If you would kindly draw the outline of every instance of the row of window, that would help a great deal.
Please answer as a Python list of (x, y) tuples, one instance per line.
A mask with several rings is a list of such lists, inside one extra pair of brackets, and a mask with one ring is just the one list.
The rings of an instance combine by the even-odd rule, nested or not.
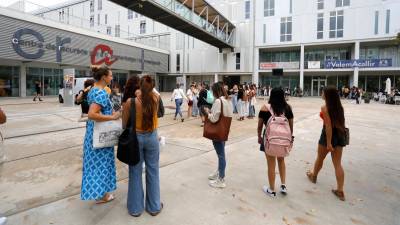
[[(236, 71), (241, 69), (241, 53), (236, 53), (235, 64)], [(179, 52), (177, 55), (176, 53), (176, 72), (178, 72), (179, 73), (181, 69), (180, 56)], [(223, 54), (223, 61), (226, 61), (227, 55), (225, 54)], [(189, 59), (188, 61), (187, 67), (189, 70)], [(226, 70), (226, 64), (224, 67), (224, 70)]]
[[(140, 34), (145, 34), (146, 32), (146, 21), (144, 20), (140, 22)], [(116, 37), (120, 37), (120, 25), (115, 25), (115, 35)], [(94, 15), (90, 16), (90, 27), (94, 27)], [(101, 17), (99, 13), (97, 16), (97, 25), (100, 26), (101, 24)], [(110, 25), (109, 27), (108, 25), (106, 33), (109, 35), (111, 35), (112, 34)], [(105, 13), (104, 18), (105, 25), (107, 25), (108, 21), (108, 15), (106, 14)], [(128, 34), (129, 32), (129, 26), (128, 28)]]
[[(275, 14), (275, 0), (264, 0), (264, 17), (274, 16)], [(341, 7), (350, 6), (350, 0), (336, 0), (336, 7)], [(245, 1), (245, 19), (250, 19), (250, 1)], [(324, 0), (317, 0), (317, 9), (320, 10), (324, 9)], [(289, 13), (291, 14), (293, 11), (293, 0), (289, 0)]]

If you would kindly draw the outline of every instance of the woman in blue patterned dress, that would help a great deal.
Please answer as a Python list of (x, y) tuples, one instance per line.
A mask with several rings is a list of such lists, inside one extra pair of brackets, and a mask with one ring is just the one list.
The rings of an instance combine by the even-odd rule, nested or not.
[(113, 200), (114, 196), (110, 193), (116, 189), (116, 173), (114, 151), (114, 147), (111, 147), (99, 149), (93, 149), (93, 134), (94, 122), (100, 122), (120, 119), (120, 112), (113, 112), (112, 106), (108, 95), (104, 88), (111, 83), (112, 79), (113, 79), (111, 70), (105, 66), (100, 67), (93, 67), (92, 70), (93, 76), (96, 82), (88, 95), (88, 102), (90, 106), (84, 144), (82, 184), (81, 189), (81, 200), (96, 200), (96, 203), (106, 203)]

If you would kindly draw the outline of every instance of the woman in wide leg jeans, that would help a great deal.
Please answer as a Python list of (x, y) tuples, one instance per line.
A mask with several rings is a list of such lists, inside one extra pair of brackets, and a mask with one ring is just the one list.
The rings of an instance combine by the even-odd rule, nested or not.
[[(123, 125), (126, 126), (130, 117), (130, 112), (131, 104), (135, 104), (136, 110), (136, 115), (132, 115), (136, 117), (136, 132), (139, 146), (140, 158), (140, 162), (134, 166), (129, 166), (129, 176), (128, 193), (127, 206), (129, 214), (135, 217), (139, 217), (146, 210), (150, 215), (155, 216), (161, 212), (163, 205), (160, 200), (159, 156), (160, 151), (157, 132), (158, 122), (157, 114), (158, 108), (159, 95), (153, 92), (152, 79), (150, 76), (143, 76), (140, 81), (140, 91), (137, 92), (137, 97), (135, 98), (129, 99), (125, 105), (123, 113)], [(143, 163), (145, 163), (146, 185), (146, 196), (144, 196), (142, 177)]]

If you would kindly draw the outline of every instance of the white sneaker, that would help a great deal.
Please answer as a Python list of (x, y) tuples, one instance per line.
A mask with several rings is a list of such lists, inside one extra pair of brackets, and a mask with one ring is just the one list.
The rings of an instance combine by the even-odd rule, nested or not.
[(216, 171), (215, 172), (209, 175), (208, 178), (210, 180), (217, 180), (219, 177), (219, 173), (220, 172)]
[(5, 225), (7, 222), (7, 218), (5, 217), (0, 217), (0, 225)]
[(280, 188), (281, 188), (280, 191), (283, 195), (286, 195), (287, 193), (287, 189), (285, 184), (282, 184)]
[(268, 186), (264, 185), (263, 188), (264, 193), (269, 196), (272, 197), (276, 197), (276, 192), (271, 190), (270, 190)]
[(225, 188), (226, 186), (225, 180), (222, 178), (218, 178), (215, 180), (213, 180), (209, 182), (209, 184), (211, 187), (218, 188)]

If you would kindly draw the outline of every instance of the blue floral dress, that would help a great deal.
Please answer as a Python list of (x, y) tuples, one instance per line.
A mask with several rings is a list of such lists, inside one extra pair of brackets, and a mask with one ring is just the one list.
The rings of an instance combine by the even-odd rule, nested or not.
[[(87, 123), (86, 131), (83, 149), (83, 169), (82, 174), (81, 197), (82, 200), (97, 200), (102, 198), (105, 193), (113, 191), (116, 189), (116, 171), (115, 164), (114, 147), (98, 149), (93, 149), (93, 135), (94, 121), (90, 120)], [(112, 107), (109, 96), (105, 90), (93, 87), (87, 96), (89, 105), (95, 103), (101, 106), (101, 113), (104, 115), (112, 115)]]

